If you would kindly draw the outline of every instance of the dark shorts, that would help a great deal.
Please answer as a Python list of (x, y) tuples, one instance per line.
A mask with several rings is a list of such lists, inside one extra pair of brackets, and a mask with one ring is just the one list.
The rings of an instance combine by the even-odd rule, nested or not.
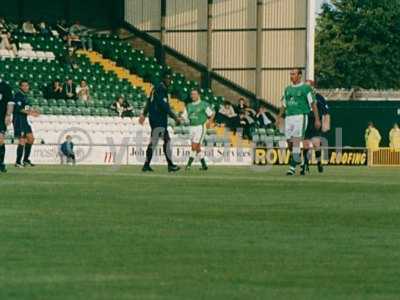
[(14, 125), (14, 137), (17, 138), (25, 138), (27, 135), (32, 133), (32, 129), (28, 122), (15, 122)]

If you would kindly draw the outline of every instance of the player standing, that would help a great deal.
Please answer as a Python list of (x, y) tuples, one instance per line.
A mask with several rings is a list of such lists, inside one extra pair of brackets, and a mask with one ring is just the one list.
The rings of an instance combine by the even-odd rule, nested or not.
[(212, 121), (214, 117), (214, 113), (207, 102), (201, 101), (200, 94), (198, 90), (195, 89), (191, 91), (191, 96), (192, 102), (188, 104), (184, 113), (183, 116), (184, 119), (189, 120), (190, 128), (191, 148), (191, 152), (189, 160), (186, 167), (186, 170), (190, 170), (191, 166), (197, 156), (198, 158), (199, 156), (202, 167), (200, 168), (203, 170), (208, 170), (208, 167), (206, 163), (204, 152), (202, 152), (201, 148), (207, 129)]
[[(304, 159), (303, 164), (301, 167), (301, 175), (305, 175), (306, 172), (309, 172), (309, 150), (312, 146), (315, 150), (315, 154), (317, 161), (317, 166), (319, 174), (324, 172), (323, 167), (321, 159), (322, 154), (321, 151), (321, 139), (323, 139), (325, 134), (329, 131), (330, 127), (330, 122), (329, 107), (325, 98), (319, 93), (315, 93), (316, 98), (316, 102), (318, 110), (318, 114), (322, 125), (320, 129), (316, 129), (314, 125), (315, 121), (314, 113), (310, 112), (309, 117), (309, 123), (306, 130), (305, 137), (306, 140), (303, 143), (303, 155)], [(308, 80), (305, 82), (313, 88), (315, 85), (314, 81)]]
[(7, 170), (4, 162), (6, 150), (5, 145), (5, 135), (7, 128), (11, 123), (11, 115), (7, 115), (7, 107), (9, 102), (12, 102), (13, 98), (12, 91), (11, 87), (0, 79), (0, 172), (3, 173), (7, 172)]
[(169, 99), (168, 88), (172, 82), (169, 74), (167, 74), (162, 81), (154, 87), (149, 98), (148, 98), (144, 109), (139, 119), (139, 123), (143, 125), (146, 118), (148, 115), (151, 128), (151, 140), (146, 151), (146, 160), (142, 170), (144, 172), (154, 172), (150, 165), (152, 160), (154, 150), (156, 149), (159, 139), (163, 139), (164, 143), (163, 146), (163, 150), (168, 166), (168, 172), (176, 172), (180, 170), (180, 168), (172, 162), (172, 151), (170, 143), (171, 139), (167, 128), (168, 126), (168, 117), (173, 118), (178, 124), (180, 120), (171, 109), (169, 103)]
[[(14, 135), (19, 141), (17, 148), (17, 157), (15, 165), (16, 168), (21, 168), (29, 166), (33, 167), (34, 165), (30, 160), (31, 149), (34, 142), (34, 137), (32, 129), (27, 116), (33, 116), (35, 117), (39, 115), (39, 112), (35, 110), (30, 106), (30, 102), (27, 95), (30, 87), (28, 82), (26, 80), (22, 80), (19, 85), (19, 91), (15, 95), (14, 99), (11, 103), (9, 113), (13, 112), (13, 117)], [(21, 163), (22, 157), (23, 159), (23, 163)]]
[(315, 96), (311, 87), (302, 81), (302, 70), (298, 69), (295, 69), (290, 72), (290, 79), (292, 84), (285, 89), (281, 108), (279, 114), (279, 118), (280, 120), (285, 113), (285, 135), (289, 145), (289, 149), (291, 150), (290, 164), (290, 168), (286, 174), (292, 176), (296, 174), (296, 167), (301, 161), (301, 143), (304, 138), (306, 127), (307, 129), (308, 115), (312, 108), (315, 118), (314, 126), (318, 129), (321, 127), (321, 124), (318, 113)]

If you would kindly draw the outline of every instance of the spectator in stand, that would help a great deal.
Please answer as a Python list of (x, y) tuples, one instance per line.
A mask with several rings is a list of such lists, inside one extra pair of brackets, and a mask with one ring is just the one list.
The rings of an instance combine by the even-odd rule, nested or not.
[(235, 111), (238, 115), (239, 114), (244, 111), (245, 112), (252, 117), (254, 117), (256, 115), (256, 111), (255, 111), (248, 106), (244, 98), (240, 98), (239, 100), (239, 104), (235, 107)]
[(245, 139), (252, 139), (251, 130), (254, 125), (254, 120), (246, 111), (242, 110), (240, 113), (240, 126), (243, 130), (243, 135), (241, 136)]
[(267, 110), (265, 106), (261, 105), (256, 115), (256, 119), (259, 127), (268, 129), (270, 128), (274, 128), (274, 126), (275, 120), (271, 114), (267, 112)]
[(39, 32), (41, 35), (46, 36), (50, 36), (52, 35), (51, 30), (52, 29), (48, 28), (46, 23), (44, 22), (42, 22), (38, 24)]
[(74, 25), (72, 25), (69, 31), (70, 33), (70, 43), (75, 42), (80, 42), (83, 49), (86, 50), (92, 51), (93, 47), (93, 42), (90, 36), (89, 35), (89, 29), (81, 24), (78, 20)]
[(10, 32), (9, 27), (5, 19), (3, 18), (5, 17), (0, 17), (0, 31), (1, 31), (9, 32), (9, 30)]
[(230, 129), (235, 131), (237, 127), (239, 127), (240, 122), (239, 118), (230, 102), (229, 101), (225, 101), (221, 107), (216, 115), (216, 116), (215, 120), (217, 124), (224, 124)]
[(90, 89), (85, 80), (82, 80), (80, 84), (76, 89), (76, 93), (79, 100), (83, 101), (87, 101), (86, 102), (90, 100)]
[(35, 28), (33, 23), (32, 22), (28, 20), (29, 21), (24, 22), (22, 28), (24, 32), (24, 33), (29, 34), (36, 34), (37, 32)]
[(76, 86), (71, 78), (67, 78), (67, 79), (63, 86), (64, 98), (64, 99), (71, 100), (76, 100), (77, 98), (76, 90)]
[(62, 39), (70, 44), (69, 37), (69, 29), (67, 24), (65, 20), (59, 20), (56, 25), (56, 29), (59, 35)]
[(61, 84), (59, 80), (57, 79), (52, 82), (52, 83), (48, 85), (45, 94), (45, 98), (48, 99), (57, 99), (55, 100), (63, 99), (64, 97), (63, 89)]
[(117, 112), (119, 116), (123, 118), (126, 117), (133, 117), (133, 107), (125, 100), (123, 96), (119, 96), (115, 102), (111, 105), (111, 109), (116, 112)]
[(394, 124), (394, 125), (389, 134), (390, 146), (391, 150), (398, 152), (400, 152), (400, 130), (398, 124)]
[(365, 139), (366, 147), (370, 150), (375, 151), (379, 150), (379, 145), (381, 140), (381, 136), (379, 132), (375, 127), (373, 123), (374, 122), (369, 122), (368, 125), (368, 127), (365, 132)]
[(15, 43), (13, 43), (12, 38), (10, 33), (3, 29), (3, 31), (1, 31), (0, 38), (0, 50), (7, 50), (12, 51), (16, 56), (17, 52), (17, 48)]
[(60, 149), (61, 163), (64, 164), (64, 159), (66, 159), (67, 164), (72, 163), (74, 166), (76, 163), (76, 159), (74, 151), (74, 145), (72, 141), (72, 138), (69, 134), (66, 138), (65, 142), (62, 144), (61, 145)]
[(78, 60), (76, 54), (76, 49), (72, 47), (70, 47), (64, 58), (65, 64), (73, 69), (77, 69), (78, 67)]

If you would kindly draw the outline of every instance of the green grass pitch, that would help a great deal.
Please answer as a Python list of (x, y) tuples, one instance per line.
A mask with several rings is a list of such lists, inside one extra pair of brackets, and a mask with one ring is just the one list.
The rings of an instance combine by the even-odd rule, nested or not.
[(275, 167), (269, 170), (256, 168), (212, 167), (206, 174), (194, 169), (189, 173), (167, 174), (165, 168), (156, 168), (156, 173), (142, 175), (138, 167), (61, 167), (41, 166), (25, 170), (10, 169), (9, 173), (0, 176), (0, 299), (46, 300), (51, 299), (91, 300), (160, 299), (400, 299), (400, 173), (398, 169), (331, 167), (321, 177), (314, 173), (308, 177), (287, 178), (284, 174), (287, 168)]

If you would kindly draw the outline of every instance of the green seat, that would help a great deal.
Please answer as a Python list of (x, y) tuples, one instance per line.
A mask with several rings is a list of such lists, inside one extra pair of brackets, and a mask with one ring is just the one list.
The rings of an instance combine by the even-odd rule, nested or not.
[(48, 101), (47, 100), (43, 98), (44, 99), (39, 99), (39, 105), (42, 106), (48, 106)]
[(85, 107), (86, 106), (85, 102), (81, 100), (77, 100), (76, 102), (76, 106), (79, 107)]
[(48, 106), (55, 107), (53, 106), (58, 106), (59, 105), (57, 100), (55, 99), (49, 99), (48, 102)]
[(71, 107), (75, 107), (76, 105), (76, 101), (74, 100), (67, 100), (66, 103), (67, 106), (71, 108)]
[(67, 104), (65, 100), (63, 99), (59, 99), (61, 100), (57, 100), (57, 102), (59, 107), (63, 107), (67, 106)]

